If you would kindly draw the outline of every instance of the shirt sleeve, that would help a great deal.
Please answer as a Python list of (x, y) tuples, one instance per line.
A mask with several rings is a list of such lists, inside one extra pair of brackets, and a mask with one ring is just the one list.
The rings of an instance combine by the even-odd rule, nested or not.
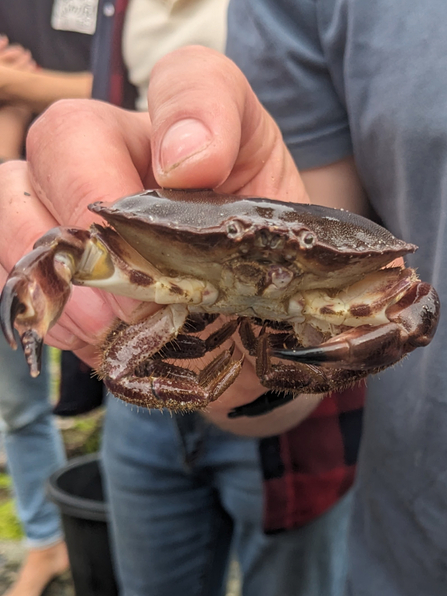
[(229, 9), (227, 54), (244, 72), (260, 100), (279, 125), (287, 145), (299, 168), (304, 169), (327, 165), (352, 154), (352, 146), (347, 113), (332, 81), (320, 41), (315, 0), (232, 0)]

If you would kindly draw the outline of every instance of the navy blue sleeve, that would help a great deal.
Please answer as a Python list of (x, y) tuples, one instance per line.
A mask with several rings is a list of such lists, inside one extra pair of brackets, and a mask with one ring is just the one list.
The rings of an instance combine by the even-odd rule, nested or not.
[(115, 10), (115, 0), (111, 0), (107, 2), (104, 0), (99, 0), (96, 30), (94, 36), (92, 46), (92, 64), (91, 68), (93, 75), (93, 79), (92, 98), (104, 101), (108, 100), (110, 93), (110, 72), (111, 52), (113, 36), (113, 30)]
[(229, 22), (227, 46), (227, 54), (244, 72), (263, 105), (272, 115), (280, 127), (286, 143), (301, 170), (329, 164), (353, 153), (347, 114), (329, 73), (319, 37), (317, 12), (314, 0), (232, 0), (229, 9)]

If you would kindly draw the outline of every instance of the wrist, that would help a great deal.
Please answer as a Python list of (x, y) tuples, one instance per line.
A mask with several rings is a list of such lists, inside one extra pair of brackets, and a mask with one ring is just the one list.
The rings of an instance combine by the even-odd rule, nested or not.
[(253, 417), (244, 416), (237, 418), (228, 418), (228, 410), (225, 406), (225, 401), (219, 402), (214, 402), (202, 413), (207, 419), (225, 431), (244, 436), (261, 437), (271, 436), (285, 432), (299, 424), (310, 415), (319, 404), (324, 395), (320, 394), (301, 394), (291, 401), (280, 407), (275, 408), (271, 411), (261, 415)]

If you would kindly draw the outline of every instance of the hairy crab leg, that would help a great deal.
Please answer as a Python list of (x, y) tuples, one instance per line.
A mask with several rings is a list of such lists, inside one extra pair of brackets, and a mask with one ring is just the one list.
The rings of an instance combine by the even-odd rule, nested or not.
[(282, 363), (272, 364), (270, 356), (270, 346), (271, 338), (265, 334), (260, 336), (257, 345), (257, 373), (263, 385), (271, 390), (265, 393), (251, 403), (236, 407), (228, 414), (229, 418), (250, 417), (256, 417), (267, 413), (295, 399), (302, 393), (323, 394), (335, 391), (341, 391), (363, 379), (368, 375), (368, 371), (359, 370), (355, 371), (340, 369), (328, 369), (324, 370), (316, 366), (301, 363), (287, 364)]
[(215, 400), (233, 383), (239, 374), (244, 360), (232, 360), (233, 348), (222, 352), (206, 366), (204, 370), (197, 374), (189, 370), (158, 360), (147, 363), (146, 376), (139, 376), (131, 374), (116, 380), (109, 377), (104, 379), (106, 386), (117, 397), (131, 404), (148, 408), (169, 409), (173, 411), (186, 411), (202, 409)]
[[(185, 305), (176, 304), (165, 307), (141, 322), (130, 326), (124, 325), (120, 322), (116, 328), (110, 332), (105, 342), (102, 362), (98, 372), (108, 389), (117, 397), (132, 404), (152, 408), (167, 408), (177, 411), (184, 411), (202, 408), (219, 397), (234, 381), (239, 374), (243, 360), (232, 361), (233, 348), (222, 352), (197, 374), (181, 367), (163, 361), (158, 358), (199, 358), (207, 352), (215, 349), (231, 337), (238, 325), (238, 321), (230, 321), (214, 332), (206, 339), (191, 337), (193, 342), (186, 341), (187, 335), (180, 339), (179, 351), (175, 349), (175, 339), (187, 320), (188, 310)], [(191, 354), (181, 352), (189, 347), (193, 350)]]
[(252, 402), (235, 408), (228, 414), (229, 418), (250, 417), (256, 417), (267, 413), (297, 398), (301, 393), (320, 394), (344, 390), (369, 375), (368, 371), (360, 370), (355, 371), (340, 369), (322, 369), (316, 366), (301, 363), (287, 364), (281, 362), (275, 364), (271, 362), (271, 338), (266, 334), (260, 334), (257, 343), (257, 356), (256, 365), (257, 373), (263, 385), (271, 389)]
[(267, 388), (293, 392), (297, 395), (302, 392), (309, 393), (324, 393), (345, 388), (368, 375), (368, 371), (361, 370), (357, 371), (339, 368), (330, 370), (325, 370), (320, 367), (299, 362), (291, 364), (280, 363), (272, 363), (271, 356), (275, 355), (271, 348), (270, 338), (267, 334), (259, 335), (257, 346), (256, 371), (262, 384)]
[(164, 307), (146, 319), (133, 325), (125, 326), (120, 321), (116, 329), (112, 329), (105, 341), (102, 363), (99, 368), (98, 373), (108, 387), (108, 379), (119, 382), (134, 371), (154, 354), (160, 351), (164, 345), (175, 338), (183, 326), (188, 316), (187, 306), (173, 304)]
[(231, 320), (212, 333), (205, 339), (199, 337), (186, 334), (178, 334), (174, 341), (167, 343), (156, 356), (165, 359), (193, 359), (203, 357), (208, 352), (212, 351), (220, 346), (232, 336), (238, 327), (238, 320)]

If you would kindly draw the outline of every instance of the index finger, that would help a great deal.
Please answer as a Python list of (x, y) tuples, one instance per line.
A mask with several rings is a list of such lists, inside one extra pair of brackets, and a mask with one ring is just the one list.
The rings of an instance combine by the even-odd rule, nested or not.
[(155, 183), (152, 175), (150, 141), (150, 122), (147, 114), (129, 112), (104, 103), (91, 100), (63, 100), (52, 105), (31, 127), (27, 140), (27, 154), (31, 181), (40, 199), (59, 223), (83, 226), (90, 224), (94, 217), (86, 208), (89, 203), (99, 200), (111, 201), (139, 192), (145, 187), (153, 187)]
[(57, 225), (57, 221), (38, 199), (29, 180), (26, 161), (8, 161), (0, 166), (0, 235), (2, 246), (0, 253), (0, 263), (6, 271), (10, 271), (18, 259), (22, 257), (25, 253), (30, 251), (35, 241), (49, 229)]

